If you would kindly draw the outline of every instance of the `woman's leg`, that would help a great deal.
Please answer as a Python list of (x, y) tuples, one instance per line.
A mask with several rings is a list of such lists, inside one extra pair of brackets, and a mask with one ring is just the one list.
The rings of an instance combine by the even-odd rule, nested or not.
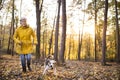
[(30, 71), (32, 71), (31, 66), (30, 68), (31, 61), (31, 57), (32, 55), (31, 54), (27, 54), (26, 56), (27, 60), (27, 64), (29, 72)]
[(26, 73), (26, 59), (24, 54), (21, 54), (20, 56), (22, 68), (24, 73), (25, 71)]

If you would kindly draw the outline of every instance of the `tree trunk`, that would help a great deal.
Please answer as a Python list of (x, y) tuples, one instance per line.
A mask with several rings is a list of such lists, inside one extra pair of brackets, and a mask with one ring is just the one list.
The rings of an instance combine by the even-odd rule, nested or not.
[(39, 59), (41, 55), (40, 56), (40, 51), (41, 45), (40, 47), (41, 43), (40, 45), (41, 40), (40, 42), (41, 30), (41, 21), (40, 23), (41, 18), (41, 14), (43, 2), (43, 0), (42, 1), (41, 5), (38, 4), (40, 4), (39, 1), (40, 0), (35, 0), (36, 6), (36, 17), (37, 21), (36, 19), (37, 23), (36, 22), (37, 26), (37, 36), (38, 44), (36, 46), (36, 58)]
[(2, 47), (4, 46), (5, 38), (5, 28), (4, 26), (3, 35), (3, 40), (2, 44), (3, 42)]
[(66, 0), (61, 0), (62, 4), (62, 34), (61, 43), (61, 47), (59, 57), (59, 61), (60, 63), (64, 63), (65, 60), (64, 59), (65, 48), (66, 38)]
[(82, 45), (83, 35), (84, 23), (84, 18), (83, 21), (83, 27), (82, 28), (81, 39), (79, 34), (79, 40), (78, 53), (78, 60), (81, 60), (81, 51)]
[(116, 49), (117, 47), (116, 53), (117, 51), (116, 59), (117, 63), (120, 63), (120, 48), (119, 50), (120, 45), (119, 38), (120, 40), (119, 36), (120, 38), (119, 33), (119, 28), (118, 17), (117, 4), (117, 0), (115, 0), (115, 7), (116, 19)]
[(49, 46), (48, 53), (50, 56), (51, 52), (52, 42), (53, 35), (53, 32), (51, 32), (51, 36), (49, 40)]
[(70, 34), (69, 46), (68, 55), (68, 60), (70, 60), (71, 49), (72, 45), (72, 42), (71, 38), (72, 40), (72, 35)]
[(86, 59), (87, 61), (91, 59), (90, 58), (91, 54), (90, 56), (91, 49), (90, 45), (91, 47), (91, 41), (90, 34), (88, 34), (88, 36), (85, 43), (86, 43), (86, 47), (85, 45), (86, 51), (85, 50), (86, 55), (85, 59), (86, 57), (85, 61)]
[[(12, 11), (12, 35), (10, 36), (13, 36), (14, 32), (14, 21), (15, 23), (14, 18), (14, 2), (16, 1), (13, 0)], [(12, 45), (11, 43), (12, 47), (11, 51), (12, 57), (14, 54), (14, 40), (12, 38)]]
[[(4, 34), (2, 30), (3, 28), (3, 24), (1, 24), (0, 27), (0, 35), (2, 35)], [(0, 36), (0, 50), (2, 48), (3, 40), (2, 36), (1, 38)], [(5, 36), (3, 36), (3, 37), (4, 37)]]
[(9, 33), (10, 32), (9, 36), (8, 43), (7, 53), (10, 54), (10, 49), (11, 37), (12, 25), (11, 25), (10, 29)]
[[(53, 41), (53, 35), (55, 23), (56, 15), (55, 15), (53, 24), (53, 28), (51, 34), (49, 41), (49, 47), (48, 54), (50, 55), (51, 54), (51, 50)], [(53, 53), (53, 52), (52, 51), (52, 53)]]
[(58, 6), (57, 19), (56, 23), (55, 36), (55, 42), (54, 53), (54, 57), (57, 62), (58, 60), (58, 42), (59, 30), (59, 24), (60, 12), (61, 0), (58, 0)]
[(43, 31), (43, 44), (42, 55), (43, 60), (45, 57), (45, 38), (44, 34), (45, 36), (45, 31)]
[[(85, 15), (85, 11), (83, 17), (83, 22), (82, 33), (80, 35), (80, 29), (79, 32), (79, 38), (78, 42), (79, 40), (78, 45), (78, 60), (81, 60), (81, 56), (80, 58), (82, 45), (83, 33), (84, 27)], [(87, 0), (84, 0), (84, 8), (85, 10), (86, 1)], [(81, 38), (80, 39), (80, 37), (81, 37)]]
[(80, 37), (80, 30), (79, 28), (79, 33), (78, 44), (78, 60), (81, 60), (80, 53), (80, 44), (81, 46)]
[(105, 6), (104, 19), (104, 23), (103, 32), (102, 45), (102, 65), (105, 66), (106, 64), (106, 37), (107, 25), (107, 18), (108, 6), (108, 0), (105, 0)]
[(0, 0), (0, 11), (2, 9), (4, 4), (3, 4), (5, 0)]
[(97, 25), (96, 27), (97, 23), (97, 11), (96, 4), (96, 0), (95, 1), (95, 38), (94, 42), (95, 40), (94, 46), (95, 44), (94, 49), (95, 63), (97, 60), (97, 49), (96, 49), (97, 47), (96, 44), (97, 46), (96, 41), (96, 37), (97, 36), (96, 33), (97, 35), (96, 30)]
[(10, 34), (8, 42), (8, 46), (7, 53), (12, 55), (13, 56), (14, 45), (14, 41), (13, 41), (12, 37), (14, 33), (14, 0), (13, 0), (12, 11), (12, 18), (11, 23)]

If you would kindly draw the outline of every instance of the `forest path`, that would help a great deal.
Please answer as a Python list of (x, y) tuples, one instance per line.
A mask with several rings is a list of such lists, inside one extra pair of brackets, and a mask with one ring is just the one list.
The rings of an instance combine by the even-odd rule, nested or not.
[(68, 61), (67, 59), (65, 66), (57, 66), (57, 74), (55, 75), (54, 76), (53, 71), (50, 71), (46, 74), (48, 75), (43, 76), (42, 74), (43, 70), (43, 62), (39, 60), (37, 61), (36, 61), (33, 56), (32, 59), (32, 69), (33, 71), (31, 72), (27, 71), (27, 73), (23, 74), (22, 71), (20, 63), (20, 60), (18, 55), (13, 56), (6, 54), (0, 56), (0, 80), (120, 80), (120, 65), (119, 65), (115, 63), (108, 63), (113, 65), (109, 66), (101, 66), (100, 62), (96, 62), (80, 61)]

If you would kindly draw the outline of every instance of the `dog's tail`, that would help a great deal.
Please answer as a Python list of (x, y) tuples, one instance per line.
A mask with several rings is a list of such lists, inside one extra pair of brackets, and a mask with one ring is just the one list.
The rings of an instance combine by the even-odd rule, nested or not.
[(52, 55), (47, 55), (49, 56), (45, 59), (54, 59), (54, 56)]

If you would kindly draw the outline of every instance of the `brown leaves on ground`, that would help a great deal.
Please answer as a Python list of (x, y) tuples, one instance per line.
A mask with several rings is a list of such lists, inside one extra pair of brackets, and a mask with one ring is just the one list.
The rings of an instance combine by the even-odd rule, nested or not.
[(49, 71), (46, 75), (42, 75), (43, 69), (43, 61), (39, 60), (34, 60), (34, 58), (32, 58), (32, 69), (33, 71), (31, 72), (27, 71), (27, 73), (22, 73), (21, 65), (20, 64), (20, 60), (18, 55), (13, 56), (9, 55), (2, 55), (0, 58), (0, 80), (120, 80), (120, 65), (118, 65), (115, 63), (108, 63), (113, 65), (109, 66), (101, 66), (100, 62), (93, 62), (77, 61), (66, 61), (66, 62), (65, 66), (57, 66), (57, 73), (58, 74), (54, 75), (52, 70)]

